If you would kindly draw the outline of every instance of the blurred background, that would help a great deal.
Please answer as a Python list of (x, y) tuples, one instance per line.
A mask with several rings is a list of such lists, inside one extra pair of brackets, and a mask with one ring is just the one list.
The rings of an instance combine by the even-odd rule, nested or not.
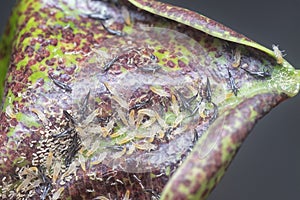
[[(258, 123), (244, 143), (229, 168), (226, 174), (209, 198), (209, 200), (265, 200), (300, 199), (300, 130), (297, 131), (297, 122), (300, 128), (300, 95), (294, 98), (282, 103)], [(281, 49), (285, 50), (287, 60), (298, 69), (300, 68), (300, 0), (294, 0), (277, 1), (271, 0), (229, 0), (225, 1), (215, 0), (161, 0), (169, 3), (196, 11), (226, 25), (234, 30), (247, 36), (253, 40), (269, 48), (274, 44), (279, 44)], [(12, 7), (15, 1), (9, 0), (2, 0), (0, 10), (0, 31), (2, 33)]]

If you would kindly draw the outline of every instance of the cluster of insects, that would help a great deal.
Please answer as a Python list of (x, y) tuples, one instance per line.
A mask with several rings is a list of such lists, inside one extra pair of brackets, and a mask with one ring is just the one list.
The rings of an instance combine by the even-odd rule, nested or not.
[[(270, 66), (266, 65), (263, 65), (259, 70), (255, 70), (249, 69), (249, 67), (247, 63), (240, 64), (242, 63), (242, 49), (238, 46), (233, 52), (233, 61), (231, 62), (231, 66), (232, 66), (234, 70), (239, 69), (241, 69), (251, 76), (257, 79), (261, 79), (270, 78), (272, 75), (272, 70), (273, 70)], [(228, 78), (228, 82), (230, 89), (233, 93), (236, 97), (239, 89), (236, 83), (232, 74), (231, 70), (227, 66)], [(272, 45), (274, 56), (275, 57), (278, 64), (282, 64), (284, 55), (282, 54), (284, 51), (279, 50), (278, 45)]]
[[(217, 119), (219, 112), (213, 93), (214, 84), (209, 77), (185, 82), (183, 79), (174, 84), (142, 84), (133, 89), (123, 87), (126, 81), (118, 83), (112, 83), (101, 77), (94, 85), (103, 85), (104, 91), (97, 93), (90, 88), (86, 88), (86, 93), (78, 105), (73, 107), (77, 109), (60, 109), (61, 112), (54, 116), (48, 116), (36, 109), (31, 109), (45, 125), (48, 118), (56, 118), (55, 122), (58, 126), (49, 125), (42, 138), (39, 142), (38, 152), (33, 155), (32, 163), (16, 170), (20, 182), (15, 186), (8, 186), (14, 188), (16, 197), (21, 199), (37, 195), (43, 200), (48, 197), (54, 200), (59, 199), (64, 190), (67, 183), (73, 179), (78, 179), (76, 174), (79, 167), (92, 180), (109, 182), (114, 179), (112, 185), (123, 184), (122, 180), (114, 178), (117, 171), (123, 171), (131, 173), (138, 172), (147, 172), (178, 162), (189, 153), (207, 127)], [(139, 47), (124, 50), (125, 53), (112, 56), (109, 60), (102, 61), (101, 74), (105, 77), (120, 73), (126, 69), (126, 73), (155, 77), (163, 76), (166, 72), (163, 65), (159, 64), (158, 59), (154, 54), (154, 49)], [(243, 50), (238, 48), (233, 52), (232, 68), (227, 67), (226, 80), (232, 93), (237, 97), (239, 90), (238, 85), (234, 77), (233, 70), (241, 69), (251, 76), (258, 79), (268, 78), (273, 74), (269, 66), (256, 70), (251, 70), (243, 61)], [(100, 13), (93, 13), (88, 15), (89, 18), (99, 20), (104, 30), (109, 34), (122, 37), (127, 35), (119, 30), (111, 29), (106, 22), (112, 19), (111, 15)], [(69, 94), (76, 92), (72, 85), (59, 80), (55, 75), (49, 73), (49, 78), (54, 86)], [(142, 181), (133, 173), (132, 178), (142, 189), (146, 193), (151, 194), (152, 199), (159, 199), (159, 193), (145, 187)], [(90, 173), (89, 169), (100, 164), (106, 165), (112, 169), (106, 175), (99, 176), (95, 173)], [(283, 64), (283, 54), (274, 44), (273, 49), (278, 64)], [(131, 24), (130, 16), (127, 9), (122, 8), (122, 15), (126, 24)], [(130, 190), (126, 190), (122, 199), (130, 199)], [(93, 199), (109, 199), (104, 196), (98, 196)], [(90, 193), (95, 192), (92, 187), (86, 191)], [(7, 111), (10, 115), (14, 115), (8, 106)], [(116, 71), (118, 65), (122, 70)], [(171, 144), (175, 147), (169, 149)], [(143, 158), (152, 158), (147, 160)]]

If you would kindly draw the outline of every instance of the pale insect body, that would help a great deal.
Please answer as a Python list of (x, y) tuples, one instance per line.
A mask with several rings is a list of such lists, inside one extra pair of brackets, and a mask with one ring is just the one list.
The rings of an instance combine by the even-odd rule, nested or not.
[(118, 116), (121, 120), (122, 122), (125, 126), (129, 126), (128, 122), (126, 118), (126, 114), (120, 109), (115, 110), (117, 111), (118, 115)]
[(100, 145), (100, 141), (99, 140), (95, 140), (93, 144), (92, 145), (91, 149), (89, 149), (86, 155), (87, 157), (91, 156), (94, 152), (96, 152)]
[(149, 150), (154, 150), (158, 147), (157, 146), (146, 141), (141, 141), (137, 143), (134, 143), (135, 148), (142, 150), (151, 151)]
[(123, 200), (129, 200), (130, 196), (130, 190), (126, 190), (126, 192), (124, 196)]
[(89, 164), (92, 166), (99, 164), (104, 160), (107, 155), (107, 152), (102, 152), (104, 153), (101, 153), (95, 158), (96, 159)]
[(177, 116), (173, 124), (174, 127), (177, 127), (183, 120), (185, 116), (182, 114), (181, 114)]
[(72, 162), (67, 171), (63, 174), (62, 173), (61, 179), (63, 179), (63, 178), (68, 176), (72, 174), (76, 174), (77, 166), (76, 168), (76, 163), (74, 162)]
[(121, 107), (127, 110), (129, 110), (129, 106), (128, 103), (119, 96), (117, 91), (113, 88), (107, 83), (104, 83), (104, 84), (111, 94), (112, 95), (111, 98), (117, 102)]
[(54, 165), (52, 178), (52, 182), (55, 183), (56, 182), (58, 177), (61, 170), (61, 163), (60, 162), (56, 162)]
[(171, 108), (175, 115), (178, 116), (180, 111), (179, 104), (177, 100), (175, 95), (172, 95), (171, 98)]
[(115, 138), (120, 136), (126, 133), (127, 129), (126, 127), (123, 127), (121, 128), (109, 136), (112, 138)]
[(241, 60), (241, 50), (240, 49), (236, 49), (234, 53), (234, 61), (232, 63), (232, 67), (236, 68), (239, 67)]
[(60, 187), (54, 194), (53, 193), (52, 200), (56, 200), (59, 199), (59, 198), (64, 190), (64, 187)]
[(45, 114), (41, 112), (41, 110), (35, 108), (31, 108), (31, 111), (35, 113), (44, 125), (47, 124), (47, 120)]
[(105, 127), (101, 127), (100, 130), (101, 128), (102, 135), (103, 137), (107, 137), (114, 127), (115, 121), (113, 118), (112, 121), (111, 119)]
[(116, 144), (120, 145), (125, 144), (129, 142), (134, 139), (134, 136), (132, 135), (129, 135), (125, 136), (125, 137), (121, 139), (116, 141)]
[(150, 90), (154, 93), (162, 97), (171, 97), (171, 95), (163, 89), (161, 88), (153, 87), (155, 86), (150, 86)]
[(135, 125), (135, 121), (134, 117), (135, 115), (135, 111), (133, 110), (131, 110), (129, 114), (129, 118), (128, 122), (130, 127), (134, 127)]
[(284, 55), (282, 54), (284, 51), (279, 50), (279, 45), (272, 45), (273, 51), (275, 56), (277, 60), (278, 65), (279, 64), (282, 64), (283, 63), (283, 59)]
[(29, 176), (24, 180), (23, 180), (21, 184), (16, 188), (16, 192), (21, 192), (19, 191), (23, 190), (27, 191), (28, 186), (32, 183), (30, 182), (36, 177), (30, 176)]
[(50, 151), (46, 159), (46, 169), (49, 173), (53, 160), (53, 153), (54, 152)]
[(99, 113), (98, 109), (95, 110), (88, 116), (86, 118), (82, 123), (83, 126), (87, 126), (96, 118)]
[(113, 96), (111, 98), (117, 102), (121, 107), (127, 110), (129, 110), (129, 106), (128, 103), (119, 96), (115, 95), (111, 95)]
[(92, 199), (94, 200), (110, 200), (104, 196), (99, 196), (94, 198)]
[(81, 154), (79, 154), (78, 159), (78, 161), (83, 171), (86, 172), (86, 167), (85, 162), (86, 164), (86, 158)]

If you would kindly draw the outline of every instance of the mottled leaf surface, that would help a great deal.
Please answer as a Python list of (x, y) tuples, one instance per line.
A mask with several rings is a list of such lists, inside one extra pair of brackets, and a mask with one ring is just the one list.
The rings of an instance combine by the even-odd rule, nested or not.
[(214, 21), (191, 11), (153, 1), (82, 1), (64, 0), (55, 1), (19, 1), (12, 15), (9, 26), (1, 43), (1, 83), (5, 81), (5, 85), (0, 91), (4, 91), (0, 121), (0, 158), (1, 198), (21, 198), (30, 197), (35, 198), (110, 199), (205, 199), (220, 179), (241, 144), (258, 119), (262, 117), (280, 102), (297, 94), (299, 89), (299, 73), (272, 51)]

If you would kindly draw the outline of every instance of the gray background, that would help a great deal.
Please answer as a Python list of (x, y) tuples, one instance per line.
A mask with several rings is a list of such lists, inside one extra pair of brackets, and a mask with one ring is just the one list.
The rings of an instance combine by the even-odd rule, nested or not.
[[(300, 133), (297, 129), (297, 120), (300, 127), (300, 95), (281, 104), (262, 120), (257, 125), (242, 146), (223, 179), (210, 196), (208, 200), (250, 200), (254, 199), (259, 200), (265, 200), (300, 199)], [(164, 2), (169, 2), (199, 12), (224, 24), (258, 42), (270, 48), (272, 44), (279, 44), (281, 49), (285, 49), (287, 54), (286, 59), (290, 61), (296, 68), (300, 69), (300, 58), (299, 54), (300, 50), (300, 0), (287, 0), (283, 1), (265, 0), (229, 0), (225, 1), (219, 0), (164, 0)], [(13, 2), (9, 0), (5, 0), (1, 2), (0, 13), (0, 32), (4, 30), (4, 25), (9, 15)]]

